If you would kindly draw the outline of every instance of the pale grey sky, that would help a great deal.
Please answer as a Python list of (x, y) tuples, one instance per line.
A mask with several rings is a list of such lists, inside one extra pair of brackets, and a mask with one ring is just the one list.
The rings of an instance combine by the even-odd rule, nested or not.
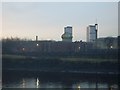
[(118, 3), (116, 2), (3, 2), (2, 5), (2, 37), (9, 37), (13, 36), (14, 37), (27, 38), (34, 39), (36, 35), (40, 37), (38, 38), (41, 40), (57, 40), (57, 41), (61, 40), (61, 34), (62, 36), (64, 30), (64, 26), (68, 25), (72, 25), (73, 27), (73, 40), (75, 41), (84, 40), (85, 42), (86, 38), (86, 28), (89, 24), (93, 24), (96, 23), (96, 18), (99, 25), (99, 29), (98, 34), (99, 37), (113, 36), (117, 36), (118, 34)]

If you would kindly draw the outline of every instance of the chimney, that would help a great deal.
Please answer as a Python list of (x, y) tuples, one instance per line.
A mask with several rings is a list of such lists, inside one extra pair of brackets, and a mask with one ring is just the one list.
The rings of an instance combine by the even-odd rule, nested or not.
[(36, 41), (38, 41), (38, 36), (36, 36)]

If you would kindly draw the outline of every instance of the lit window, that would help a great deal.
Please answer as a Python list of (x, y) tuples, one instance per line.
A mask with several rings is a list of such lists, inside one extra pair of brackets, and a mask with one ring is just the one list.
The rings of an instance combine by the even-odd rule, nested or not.
[(23, 51), (25, 51), (25, 48), (22, 48)]
[(114, 46), (110, 46), (111, 50), (113, 47)]
[(39, 44), (36, 44), (36, 46), (39, 46)]

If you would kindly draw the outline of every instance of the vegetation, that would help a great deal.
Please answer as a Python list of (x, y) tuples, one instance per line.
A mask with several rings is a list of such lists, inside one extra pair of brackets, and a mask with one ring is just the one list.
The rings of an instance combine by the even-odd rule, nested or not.
[[(43, 53), (39, 52), (39, 49), (35, 47), (36, 48), (35, 51), (38, 50), (38, 52), (32, 52), (34, 51), (28, 52), (23, 52), (25, 51), (20, 49), (22, 48), (18, 48), (23, 46), (23, 43), (27, 48), (31, 43), (34, 47), (36, 44), (31, 41), (29, 43), (24, 40), (17, 38), (12, 38), (10, 39), (3, 39), (2, 56), (2, 62), (3, 70), (29, 70), (46, 71), (66, 71), (66, 72), (69, 71), (91, 71), (96, 72), (94, 71), (103, 72), (117, 72), (118, 68), (118, 53), (116, 49), (104, 49), (106, 50), (95, 49), (89, 50), (86, 49), (82, 51), (77, 52), (59, 53), (50, 53), (52, 52), (45, 53), (47, 52)], [(106, 44), (108, 43), (110, 42), (106, 42)], [(15, 48), (16, 46), (16, 50)]]
[(25, 38), (13, 37), (9, 37), (11, 38), (8, 37), (6, 38), (2, 38), (3, 43), (4, 42), (11, 41), (31, 41), (33, 40)]
[[(118, 68), (117, 64), (117, 60), (114, 61), (114, 59), (109, 60), (105, 59), (104, 60), (96, 59), (80, 58), (60, 58), (56, 57), (58, 58), (48, 57), (41, 57), (35, 58), (22, 56), (4, 55), (3, 58), (3, 70), (31, 70), (35, 71), (33, 70), (42, 71), (50, 71), (52, 72), (61, 71), (59, 72), (64, 71), (86, 71), (86, 72), (90, 71), (95, 72), (95, 71), (104, 72), (117, 72), (117, 68)], [(101, 61), (98, 61), (99, 60)]]

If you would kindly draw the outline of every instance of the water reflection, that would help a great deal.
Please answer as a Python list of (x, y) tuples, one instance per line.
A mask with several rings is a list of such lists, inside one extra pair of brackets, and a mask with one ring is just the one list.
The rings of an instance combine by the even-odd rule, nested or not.
[(78, 90), (80, 90), (80, 85), (78, 85)]
[[(60, 88), (61, 90), (65, 89), (63, 90), (85, 90), (82, 88), (93, 88), (93, 90), (95, 90), (96, 86), (96, 81), (93, 76), (92, 78), (91, 76), (86, 78), (85, 76), (74, 77), (71, 75), (70, 77), (69, 75), (67, 76), (63, 75), (62, 77), (61, 75), (54, 77), (54, 75), (50, 75), (49, 73), (49, 75), (45, 74), (42, 75), (42, 73), (40, 74), (29, 76), (27, 76), (31, 74), (20, 75), (22, 76), (19, 75), (19, 76), (15, 74), (9, 75), (6, 74), (6, 77), (4, 74), (3, 81), (3, 88)], [(102, 78), (100, 77), (97, 81), (97, 88), (107, 88), (104, 90), (117, 90), (118, 86), (116, 81), (113, 80), (115, 80), (112, 76), (111, 80), (110, 78), (106, 79), (106, 77), (104, 78), (103, 76)], [(71, 88), (73, 89), (68, 89)]]
[[(3, 85), (4, 88), (9, 88), (7, 87), (12, 88), (76, 88), (76, 90), (82, 90), (82, 88), (96, 88), (95, 85), (96, 87), (96, 83), (94, 82), (87, 81), (89, 82), (82, 81), (81, 83), (81, 81), (77, 82), (66, 82), (54, 81), (56, 82), (52, 81), (42, 81), (40, 82), (39, 78), (28, 78), (30, 79), (26, 78), (22, 78), (22, 85), (21, 87), (20, 82), (16, 82), (16, 84), (14, 80), (14, 82), (7, 83), (9, 84), (7, 86), (5, 82)], [(98, 88), (106, 88), (106, 90), (110, 89), (108, 90), (114, 90), (112, 88), (117, 88), (117, 85), (115, 84), (111, 85), (111, 89), (110, 88), (108, 84), (106, 83), (98, 83)]]
[(23, 77), (22, 82), (22, 87), (25, 88), (25, 79)]
[(37, 88), (39, 88), (39, 79), (37, 77), (36, 84)]

